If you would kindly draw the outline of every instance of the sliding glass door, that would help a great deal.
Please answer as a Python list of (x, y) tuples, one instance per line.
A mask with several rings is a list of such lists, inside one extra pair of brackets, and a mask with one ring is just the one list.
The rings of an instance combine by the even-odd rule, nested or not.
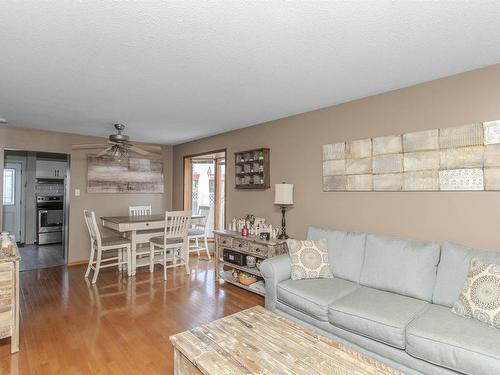
[(223, 229), (225, 224), (225, 153), (218, 152), (204, 155), (186, 157), (184, 163), (185, 167), (184, 186), (184, 207), (191, 210), (193, 214), (200, 214), (207, 215), (208, 236), (212, 238), (214, 229)]
[(207, 223), (209, 236), (212, 236), (212, 232), (214, 228), (215, 196), (215, 190), (214, 175), (215, 165), (214, 160), (206, 159), (196, 159), (192, 161), (191, 180), (192, 180), (191, 209), (193, 214), (208, 214), (208, 218)]

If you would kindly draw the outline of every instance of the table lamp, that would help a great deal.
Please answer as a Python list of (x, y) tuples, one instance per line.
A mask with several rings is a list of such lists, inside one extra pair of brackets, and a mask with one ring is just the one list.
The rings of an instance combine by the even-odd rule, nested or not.
[(281, 229), (278, 239), (282, 239), (284, 240), (288, 238), (288, 236), (286, 233), (286, 224), (285, 215), (287, 207), (293, 205), (293, 184), (281, 183), (283, 184), (275, 184), (275, 197), (274, 204), (281, 207), (282, 218), (282, 222)]

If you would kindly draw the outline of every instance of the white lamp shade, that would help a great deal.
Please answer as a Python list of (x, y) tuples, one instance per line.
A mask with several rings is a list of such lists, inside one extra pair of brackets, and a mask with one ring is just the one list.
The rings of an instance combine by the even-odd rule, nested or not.
[(279, 205), (292, 205), (293, 203), (293, 184), (286, 184), (282, 183), (284, 184), (276, 184), (275, 187), (275, 199), (274, 204)]

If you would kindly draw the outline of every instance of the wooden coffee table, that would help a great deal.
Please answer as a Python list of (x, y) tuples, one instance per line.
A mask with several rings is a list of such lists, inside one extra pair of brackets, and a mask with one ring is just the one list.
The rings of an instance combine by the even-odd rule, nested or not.
[(402, 373), (340, 344), (261, 307), (257, 306), (173, 336), (169, 337), (174, 347), (174, 374), (178, 375), (211, 374), (302, 374), (306, 375), (319, 374), (352, 375), (401, 375)]

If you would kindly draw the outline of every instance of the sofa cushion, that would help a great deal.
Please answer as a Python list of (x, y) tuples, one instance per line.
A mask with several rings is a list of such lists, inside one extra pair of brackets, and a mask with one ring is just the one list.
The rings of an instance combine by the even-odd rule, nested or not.
[(428, 307), (429, 303), (424, 301), (392, 293), (365, 287), (360, 287), (353, 292), (340, 299), (335, 301), (330, 305), (328, 318), (330, 323), (336, 326), (387, 344), (400, 349), (405, 349), (405, 331), (408, 324)]
[(323, 238), (327, 238), (327, 245), (329, 252), (329, 260), (331, 269), (334, 276), (358, 283), (364, 258), (366, 233), (360, 233), (350, 232), (332, 229), (327, 229), (311, 226), (308, 230), (307, 238), (313, 240), (318, 240)]
[(328, 305), (337, 299), (341, 298), (355, 290), (359, 286), (349, 281), (337, 278), (332, 279), (318, 279), (286, 280), (278, 284), (277, 289), (277, 299), (281, 302), (303, 312), (320, 320), (328, 321)]
[(452, 307), (451, 311), (456, 314), (464, 317), (480, 321), (500, 330), (500, 265), (494, 264), (483, 263), (475, 257), (471, 261), (469, 272), (463, 289), (459, 298)]
[(361, 275), (360, 284), (382, 290), (393, 292), (431, 302), (435, 283), (437, 268), (440, 256), (440, 245), (436, 243), (401, 239), (371, 234), (367, 235), (365, 259)]
[(305, 240), (287, 239), (287, 245), (292, 264), (291, 273), (291, 279), (294, 280), (321, 278), (333, 278), (330, 267), (326, 239), (314, 240)]
[(446, 242), (442, 245), (441, 258), (437, 271), (437, 275), (435, 288), (433, 296), (433, 303), (445, 306), (450, 307), (458, 300), (467, 277), (471, 259), (476, 258), (485, 263), (491, 263), (500, 264), (500, 252), (494, 251), (482, 251), (449, 242)]
[(427, 311), (410, 323), (407, 329), (407, 340), (406, 351), (412, 356), (447, 368), (452, 370), (471, 375), (483, 375), (500, 374), (500, 330), (489, 327), (479, 322), (461, 317), (454, 314), (446, 307), (432, 304)]

